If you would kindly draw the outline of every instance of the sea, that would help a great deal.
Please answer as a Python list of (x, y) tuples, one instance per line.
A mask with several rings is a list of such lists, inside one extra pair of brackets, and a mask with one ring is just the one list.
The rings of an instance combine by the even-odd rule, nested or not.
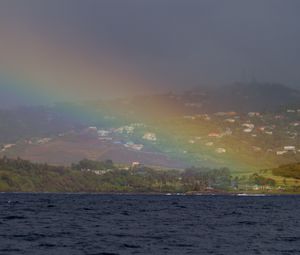
[(71, 255), (81, 254), (92, 255), (152, 254), (156, 255), (165, 254), (175, 255), (192, 254), (226, 254), (230, 255), (241, 254), (300, 254), (300, 196), (271, 196), (189, 195), (168, 195), (82, 194), (51, 194), (0, 193), (0, 255), (25, 254), (32, 255), (36, 254)]

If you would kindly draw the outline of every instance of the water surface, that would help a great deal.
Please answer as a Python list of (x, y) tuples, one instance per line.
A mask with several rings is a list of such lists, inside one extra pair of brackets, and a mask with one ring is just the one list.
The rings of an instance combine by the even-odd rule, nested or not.
[(9, 194), (1, 193), (0, 198), (0, 254), (75, 254), (99, 255), (128, 254), (179, 254), (286, 254), (300, 254), (300, 196), (239, 197), (235, 196), (174, 196), (152, 195), (100, 195), (78, 194)]

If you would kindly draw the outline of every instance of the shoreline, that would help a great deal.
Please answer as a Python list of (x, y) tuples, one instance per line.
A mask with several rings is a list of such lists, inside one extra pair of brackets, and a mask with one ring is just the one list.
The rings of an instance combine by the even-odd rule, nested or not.
[(0, 195), (5, 194), (25, 194), (38, 195), (42, 194), (57, 195), (106, 195), (129, 196), (230, 196), (245, 197), (250, 196), (254, 197), (255, 196), (259, 197), (268, 196), (300, 196), (300, 193), (261, 193), (235, 192), (237, 193), (231, 192), (215, 192), (217, 193), (210, 192), (212, 193), (204, 192), (197, 192), (189, 193), (191, 192), (183, 193), (171, 193), (165, 192), (167, 193), (157, 192), (20, 192), (16, 191), (16, 192), (11, 191), (5, 192), (7, 191), (2, 191), (1, 190)]

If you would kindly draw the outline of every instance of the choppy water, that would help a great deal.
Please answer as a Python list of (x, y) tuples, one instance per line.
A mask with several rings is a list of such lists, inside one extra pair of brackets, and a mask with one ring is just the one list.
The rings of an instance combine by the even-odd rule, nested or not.
[(252, 254), (300, 254), (300, 196), (243, 197), (223, 196), (161, 196), (139, 195), (106, 195), (30, 194), (0, 194), (0, 254), (87, 254), (91, 255), (136, 254)]

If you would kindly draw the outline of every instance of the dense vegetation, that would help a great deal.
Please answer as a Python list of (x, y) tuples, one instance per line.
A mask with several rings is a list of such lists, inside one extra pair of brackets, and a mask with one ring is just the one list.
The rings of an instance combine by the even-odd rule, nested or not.
[(97, 161), (85, 159), (83, 159), (76, 164), (72, 164), (71, 168), (75, 170), (80, 170), (85, 169), (85, 170), (89, 169), (96, 170), (104, 170), (111, 169), (109, 170), (116, 169), (116, 168), (113, 163), (112, 160), (101, 161)]
[[(227, 191), (231, 184), (231, 178), (229, 169), (190, 168), (183, 171), (175, 170), (158, 170), (143, 166), (139, 166), (125, 169), (115, 166), (112, 161), (98, 162), (85, 159), (81, 161), (77, 164), (73, 164), (71, 168), (56, 166), (52, 166), (45, 164), (38, 164), (25, 160), (19, 159), (9, 159), (4, 157), (0, 159), (0, 191), (39, 192), (183, 192), (213, 190), (211, 189)], [(101, 169), (101, 173), (96, 171)]]
[[(184, 170), (176, 170), (156, 169), (141, 165), (130, 167), (124, 167), (115, 165), (110, 159), (102, 162), (84, 159), (70, 167), (56, 166), (35, 163), (18, 158), (14, 159), (4, 157), (0, 159), (0, 192), (133, 192), (140, 193), (144, 192), (157, 193), (189, 193), (198, 192), (202, 193), (229, 192), (266, 192), (284, 192), (300, 192), (297, 179), (299, 179), (299, 163), (282, 166), (278, 168), (270, 170), (266, 170), (246, 176), (238, 177), (239, 176), (232, 177), (229, 168), (224, 168), (214, 169), (201, 167), (201, 168), (192, 167)], [(288, 183), (285, 179), (281, 180), (283, 178), (289, 178), (289, 180), (295, 180), (295, 182)], [(271, 170), (274, 175), (267, 175)]]
[(252, 175), (251, 175), (249, 179), (249, 183), (254, 185), (263, 186), (267, 186), (274, 187), (276, 185), (276, 181), (274, 179), (265, 177), (260, 175), (256, 173)]

